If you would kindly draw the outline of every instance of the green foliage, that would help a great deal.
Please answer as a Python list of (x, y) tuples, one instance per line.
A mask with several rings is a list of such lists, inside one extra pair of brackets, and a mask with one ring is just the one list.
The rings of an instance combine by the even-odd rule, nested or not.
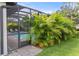
[(41, 41), (42, 44), (43, 42), (42, 47), (44, 43), (44, 46), (48, 46), (47, 41), (49, 38), (52, 38), (51, 35), (52, 37), (52, 33), (50, 36), (50, 32), (51, 30), (48, 26), (46, 20), (48, 17), (45, 15), (41, 15), (43, 16), (39, 15), (39, 16), (35, 14), (36, 15), (32, 15), (34, 16), (34, 20), (32, 24), (33, 24), (32, 27), (31, 32), (32, 30), (32, 32), (35, 36), (35, 44), (38, 45), (39, 45)]
[(60, 44), (61, 40), (66, 40), (71, 37), (75, 34), (75, 26), (74, 28), (75, 25), (73, 20), (72, 22), (72, 20), (62, 16), (61, 14), (57, 13), (54, 14), (52, 14), (52, 15), (48, 17), (45, 15), (41, 15), (37, 16), (39, 15), (34, 15), (34, 20), (32, 24), (33, 24), (32, 29), (31, 28), (32, 34), (36, 35), (35, 36), (35, 42), (33, 42), (37, 45), (40, 45), (38, 44), (42, 43), (41, 46), (44, 47), (49, 45), (49, 41), (52, 41), (52, 43), (55, 43), (53, 44), (58, 43)]
[(61, 10), (56, 12), (61, 12), (59, 13), (63, 14), (63, 16), (67, 17), (73, 20), (78, 24), (79, 22), (79, 2), (74, 2), (76, 3), (70, 2), (66, 2), (61, 6)]
[(10, 31), (10, 29), (14, 30), (18, 28), (18, 27), (17, 23), (13, 22), (9, 22), (7, 25), (8, 27), (8, 31)]
[(61, 42), (60, 46), (56, 45), (45, 48), (44, 48), (42, 52), (37, 55), (40, 56), (79, 56), (79, 31), (78, 33), (75, 37), (70, 39), (66, 41)]
[[(56, 31), (57, 32), (56, 35), (54, 34), (55, 36), (57, 35), (58, 38), (57, 39), (59, 38), (60, 39), (66, 40), (67, 38), (72, 36), (72, 33), (74, 35), (75, 34), (75, 22), (70, 19), (66, 18), (66, 17), (64, 17), (61, 15), (62, 14), (56, 13), (50, 16), (50, 17), (48, 18), (48, 21), (50, 21), (51, 20), (52, 22), (49, 22), (52, 25), (53, 30), (55, 30), (55, 31), (53, 31), (54, 32)], [(57, 30), (57, 31), (56, 30)], [(57, 31), (58, 31), (58, 32)], [(58, 35), (57, 34), (58, 34)], [(55, 38), (56, 38), (56, 37)]]
[(20, 25), (24, 30), (25, 31), (29, 32), (30, 25), (30, 21), (29, 16), (25, 16), (25, 18), (24, 16), (20, 22)]

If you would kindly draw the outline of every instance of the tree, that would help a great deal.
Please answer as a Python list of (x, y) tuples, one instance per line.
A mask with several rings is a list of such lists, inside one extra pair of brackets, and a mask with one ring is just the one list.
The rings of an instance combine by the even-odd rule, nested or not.
[(61, 6), (61, 10), (58, 12), (64, 15), (63, 16), (67, 17), (73, 20), (77, 23), (79, 23), (79, 12), (78, 14), (79, 10), (79, 3), (75, 2), (66, 2)]

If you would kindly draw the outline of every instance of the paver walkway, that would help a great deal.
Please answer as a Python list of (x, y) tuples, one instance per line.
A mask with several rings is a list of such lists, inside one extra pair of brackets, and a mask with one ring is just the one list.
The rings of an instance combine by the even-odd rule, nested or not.
[(29, 45), (24, 47), (23, 47), (14, 51), (11, 51), (13, 52), (7, 55), (9, 56), (34, 56), (38, 54), (38, 53), (42, 51), (42, 49)]

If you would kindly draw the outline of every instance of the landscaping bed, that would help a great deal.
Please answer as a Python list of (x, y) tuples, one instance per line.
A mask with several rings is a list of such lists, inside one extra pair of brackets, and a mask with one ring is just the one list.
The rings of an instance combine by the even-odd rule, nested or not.
[(60, 45), (56, 45), (45, 48), (44, 48), (42, 52), (37, 55), (42, 56), (79, 56), (79, 34), (76, 34), (78, 35), (73, 38), (66, 41), (62, 41)]

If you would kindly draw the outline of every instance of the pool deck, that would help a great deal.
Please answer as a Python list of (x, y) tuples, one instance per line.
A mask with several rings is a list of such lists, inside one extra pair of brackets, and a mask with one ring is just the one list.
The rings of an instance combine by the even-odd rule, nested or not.
[[(18, 49), (17, 50), (18, 46), (18, 38), (14, 37), (16, 36), (8, 35), (8, 43), (7, 41), (8, 45), (8, 50), (9, 54), (6, 56), (34, 56), (41, 52), (43, 50), (41, 49), (31, 45), (28, 45)], [(21, 40), (22, 43), (24, 40)], [(12, 52), (12, 50), (13, 50), (13, 51)]]
[(42, 50), (42, 49), (35, 47), (31, 45), (29, 45), (18, 49), (14, 51), (11, 51), (13, 52), (7, 55), (8, 56), (34, 56), (43, 51)]
[[(9, 50), (13, 50), (18, 48), (18, 38), (17, 38), (14, 36), (10, 35), (11, 36), (8, 36), (7, 42), (8, 44), (8, 48)], [(20, 43), (25, 41), (26, 40), (22, 40), (21, 38)]]

